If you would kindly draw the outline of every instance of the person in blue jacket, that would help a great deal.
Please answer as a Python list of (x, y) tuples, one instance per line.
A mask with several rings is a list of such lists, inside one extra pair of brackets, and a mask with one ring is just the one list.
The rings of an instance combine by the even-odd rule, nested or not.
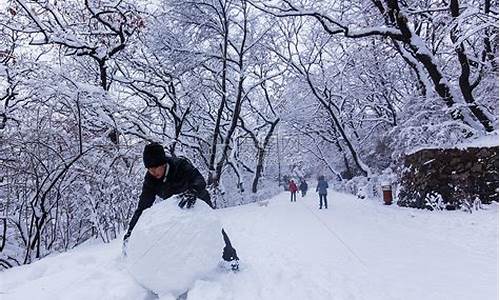
[(329, 187), (327, 182), (324, 178), (324, 176), (319, 176), (318, 181), (317, 188), (316, 186), (316, 191), (319, 195), (320, 203), (319, 209), (323, 209), (323, 203), (326, 210), (328, 208), (327, 199), (327, 191), (328, 187)]
[(308, 185), (306, 181), (304, 180), (306, 179), (301, 179), (301, 184), (300, 182), (299, 189), (301, 190), (302, 196), (303, 197), (305, 196), (308, 188)]

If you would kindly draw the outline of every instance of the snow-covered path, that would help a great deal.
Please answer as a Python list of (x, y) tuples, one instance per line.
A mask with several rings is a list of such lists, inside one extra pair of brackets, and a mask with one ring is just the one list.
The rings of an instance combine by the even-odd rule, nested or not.
[[(336, 193), (330, 196), (330, 210), (317, 210), (316, 194), (310, 194), (294, 203), (287, 202), (287, 194), (281, 195), (277, 201), (270, 201), (268, 207), (257, 207), (240, 212), (222, 214), (229, 229), (238, 233), (233, 238), (240, 249), (241, 257), (248, 257), (253, 271), (242, 274), (250, 281), (252, 276), (260, 280), (252, 285), (248, 283), (248, 288), (259, 292), (259, 298), (272, 299), (497, 299), (498, 265), (498, 223), (497, 210), (470, 215), (462, 212), (447, 212), (435, 213), (393, 206), (389, 207), (370, 201), (359, 200), (350, 195)], [(240, 297), (239, 291), (239, 287), (233, 292)], [(230, 289), (235, 285), (229, 284), (225, 288)]]
[[(188, 299), (418, 299), (498, 299), (498, 206), (489, 206), (488, 210), (470, 214), (459, 212), (433, 212), (385, 206), (375, 201), (357, 199), (350, 195), (335, 193), (329, 195), (330, 209), (318, 211), (316, 196), (313, 192), (293, 203), (289, 202), (287, 193), (282, 193), (267, 202), (267, 206), (254, 204), (217, 211), (242, 260), (242, 271), (236, 274), (218, 272), (197, 281), (188, 295)], [(131, 279), (120, 258), (120, 240), (107, 245), (88, 244), (66, 253), (49, 257), (28, 266), (19, 267), (0, 273), (0, 299), (155, 299)]]

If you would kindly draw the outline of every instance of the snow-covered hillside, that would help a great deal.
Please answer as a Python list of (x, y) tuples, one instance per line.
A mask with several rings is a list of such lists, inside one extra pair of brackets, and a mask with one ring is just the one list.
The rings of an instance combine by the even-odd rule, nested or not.
[[(350, 195), (335, 193), (329, 195), (329, 210), (317, 210), (316, 194), (310, 194), (294, 203), (288, 202), (288, 194), (283, 193), (265, 203), (230, 208), (217, 211), (231, 237), (241, 259), (241, 271), (237, 273), (215, 271), (205, 278), (200, 278), (189, 291), (187, 299), (375, 299), (401, 299), (408, 300), (437, 299), (474, 299), (493, 300), (498, 298), (498, 205), (491, 205), (485, 210), (469, 214), (462, 212), (434, 212), (383, 206), (380, 202), (359, 200)], [(146, 291), (132, 279), (121, 257), (121, 240), (116, 240), (110, 244), (88, 243), (69, 252), (45, 258), (30, 265), (14, 268), (0, 273), (0, 295), (2, 300), (23, 299), (155, 299), (154, 295)]]

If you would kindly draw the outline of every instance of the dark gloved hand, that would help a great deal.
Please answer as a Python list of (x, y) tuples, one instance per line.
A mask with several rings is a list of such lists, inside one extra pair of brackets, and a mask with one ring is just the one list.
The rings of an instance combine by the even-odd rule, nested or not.
[(194, 190), (189, 190), (185, 192), (180, 196), (181, 198), (180, 202), (178, 204), (179, 207), (183, 209), (184, 208), (188, 209), (193, 207), (195, 203), (196, 199), (195, 192)]
[(131, 234), (131, 232), (128, 232), (124, 235), (123, 240), (124, 242), (127, 241)]

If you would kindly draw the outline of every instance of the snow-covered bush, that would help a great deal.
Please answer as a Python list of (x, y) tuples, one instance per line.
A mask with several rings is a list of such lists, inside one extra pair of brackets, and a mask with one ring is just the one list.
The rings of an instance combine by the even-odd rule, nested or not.
[(390, 185), (393, 192), (397, 185), (396, 182), (396, 177), (394, 173), (392, 173), (391, 169), (387, 168), (380, 174), (374, 174), (370, 177), (358, 176), (346, 181), (343, 186), (343, 190), (356, 196), (361, 199), (366, 199), (364, 198), (379, 200), (383, 199), (383, 195), (382, 186), (386, 185)]

